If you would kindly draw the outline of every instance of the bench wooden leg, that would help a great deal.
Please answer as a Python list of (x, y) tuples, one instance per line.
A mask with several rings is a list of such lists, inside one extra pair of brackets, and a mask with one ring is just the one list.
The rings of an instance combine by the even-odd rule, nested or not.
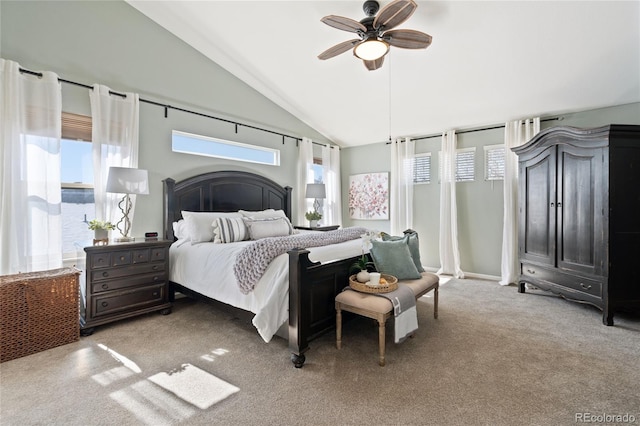
[(380, 367), (385, 365), (385, 320), (383, 319), (378, 319), (379, 327), (379, 363)]
[(336, 309), (336, 345), (337, 349), (341, 349), (341, 343), (342, 319), (341, 310), (339, 306), (337, 306)]
[(439, 287), (436, 287), (434, 290), (434, 318), (437, 319), (438, 317), (438, 301), (439, 291)]

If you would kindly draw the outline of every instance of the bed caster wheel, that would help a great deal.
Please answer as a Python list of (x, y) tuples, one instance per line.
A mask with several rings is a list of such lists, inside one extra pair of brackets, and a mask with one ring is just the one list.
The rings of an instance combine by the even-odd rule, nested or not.
[(291, 360), (296, 368), (301, 368), (303, 365), (306, 359), (303, 353), (299, 355), (297, 354), (291, 354)]

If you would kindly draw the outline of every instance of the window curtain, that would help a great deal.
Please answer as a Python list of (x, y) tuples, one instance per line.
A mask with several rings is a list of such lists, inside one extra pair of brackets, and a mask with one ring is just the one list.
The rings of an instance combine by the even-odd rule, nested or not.
[(456, 178), (455, 174), (456, 164), (456, 151), (457, 139), (454, 129), (442, 134), (442, 152), (441, 164), (442, 168), (441, 183), (440, 208), (440, 221), (439, 250), (441, 266), (437, 273), (442, 274), (451, 275), (456, 278), (464, 278), (464, 274), (460, 267), (460, 257), (458, 243), (457, 220), (456, 187)]
[(540, 131), (540, 117), (531, 119), (511, 121), (505, 124), (505, 158), (504, 197), (503, 237), (502, 250), (501, 275), (500, 285), (506, 285), (517, 282), (519, 273), (518, 248), (518, 160), (516, 154), (512, 152), (511, 148), (521, 145), (529, 140)]
[(298, 190), (294, 192), (296, 203), (296, 221), (298, 225), (304, 226), (308, 226), (308, 222), (305, 217), (305, 212), (312, 210), (312, 206), (313, 200), (309, 200), (305, 198), (306, 186), (307, 183), (313, 183), (313, 176), (311, 169), (313, 162), (313, 148), (311, 139), (303, 137), (299, 144), (299, 149), (297, 169), (297, 186)]
[[(92, 115), (92, 146), (94, 174), (94, 191), (96, 214), (96, 219), (109, 221), (115, 224), (123, 216), (118, 206), (123, 194), (106, 193), (106, 189), (109, 167), (123, 167), (138, 168), (139, 128), (139, 96), (133, 93), (115, 94), (110, 94), (110, 89), (103, 85), (95, 84), (90, 95), (90, 99)], [(133, 223), (136, 195), (130, 195), (132, 206), (129, 216)]]
[(391, 221), (390, 228), (392, 235), (402, 235), (403, 231), (414, 227), (413, 226), (413, 159), (415, 152), (415, 142), (408, 138), (403, 141), (398, 139), (390, 144), (391, 172), (390, 217)]
[(322, 221), (323, 225), (342, 225), (341, 187), (340, 160), (340, 151), (338, 147), (332, 147), (329, 145), (324, 145), (322, 149), (323, 181), (325, 185), (326, 196), (324, 206), (324, 213)]
[(61, 103), (61, 87), (56, 74), (51, 72), (42, 72), (42, 77), (21, 73), (19, 64), (9, 60), (0, 59), (0, 106), (1, 162), (2, 166), (0, 192), (0, 275), (47, 270), (62, 267), (61, 183), (60, 174)]

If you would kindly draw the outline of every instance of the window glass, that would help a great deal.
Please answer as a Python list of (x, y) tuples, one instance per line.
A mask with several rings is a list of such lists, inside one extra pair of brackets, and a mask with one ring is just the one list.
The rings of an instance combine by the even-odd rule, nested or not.
[(91, 132), (91, 117), (62, 112), (61, 166), (61, 208), (63, 256), (75, 258), (82, 250), (82, 245), (93, 239), (93, 231), (88, 229), (88, 221), (95, 219), (95, 206), (93, 186), (93, 174)]
[(504, 179), (505, 173), (505, 149), (503, 144), (484, 146), (485, 180), (500, 180)]
[(425, 183), (430, 183), (431, 179), (431, 153), (426, 153), (422, 154), (416, 154), (414, 158), (413, 165), (413, 180), (414, 184)]
[(176, 152), (239, 161), (280, 166), (280, 151), (273, 149), (247, 144), (182, 132), (173, 130), (172, 133), (172, 151)]
[[(456, 150), (456, 165), (455, 174), (456, 182), (460, 182), (475, 181), (475, 147), (470, 148), (460, 149)], [(442, 171), (442, 153), (439, 151), (439, 174), (441, 177)]]

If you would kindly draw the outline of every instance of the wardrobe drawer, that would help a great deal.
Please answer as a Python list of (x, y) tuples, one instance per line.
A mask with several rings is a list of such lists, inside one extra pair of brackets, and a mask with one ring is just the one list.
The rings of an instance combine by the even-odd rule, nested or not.
[(522, 275), (530, 278), (534, 281), (543, 281), (573, 290), (578, 291), (600, 298), (602, 297), (602, 282), (596, 279), (587, 278), (561, 271), (557, 269), (548, 269), (534, 264), (522, 263)]

